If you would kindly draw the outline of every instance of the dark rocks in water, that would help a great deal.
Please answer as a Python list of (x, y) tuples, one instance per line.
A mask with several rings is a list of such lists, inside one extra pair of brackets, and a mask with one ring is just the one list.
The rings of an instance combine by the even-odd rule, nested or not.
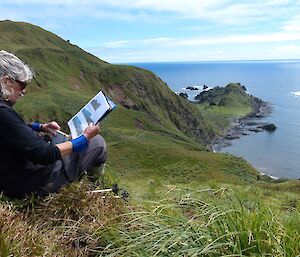
[(250, 134), (246, 132), (242, 132), (242, 135), (247, 136), (245, 135), (249, 135)]
[(204, 85), (203, 86), (203, 90), (209, 89), (208, 88), (208, 86)]
[(267, 124), (265, 125), (257, 127), (260, 128), (269, 132), (271, 132), (275, 131), (277, 127), (273, 124)]
[(179, 96), (184, 97), (182, 98), (188, 99), (188, 94), (186, 93), (179, 93)]
[[(272, 124), (261, 121), (259, 118), (268, 116), (272, 110), (272, 106), (268, 103), (262, 101), (255, 97), (255, 105), (252, 106), (253, 110), (250, 114), (244, 117), (239, 119), (231, 124), (231, 127), (226, 133), (226, 129), (222, 130), (223, 132), (223, 136), (217, 139), (214, 143), (212, 149), (219, 151), (223, 148), (231, 145), (231, 141), (239, 138), (243, 136), (250, 135), (253, 133), (257, 133), (265, 131), (272, 132), (276, 130), (276, 125)], [(200, 92), (199, 96), (202, 94)]]
[(254, 121), (248, 121), (244, 123), (246, 126), (257, 126), (258, 124), (258, 122)]
[(258, 132), (262, 132), (263, 130), (264, 129), (258, 127), (256, 128), (249, 128), (249, 131), (257, 133)]
[(186, 89), (191, 90), (198, 90), (198, 88), (190, 86), (189, 86), (187, 87), (186, 88)]
[(225, 139), (229, 140), (233, 140), (238, 139), (241, 137), (238, 135), (227, 134), (225, 137)]

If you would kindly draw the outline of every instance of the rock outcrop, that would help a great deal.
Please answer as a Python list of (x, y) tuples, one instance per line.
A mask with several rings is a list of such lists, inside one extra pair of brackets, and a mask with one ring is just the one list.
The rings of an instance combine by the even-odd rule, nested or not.
[(269, 132), (273, 132), (278, 128), (273, 124), (265, 124), (267, 125), (258, 126), (258, 128), (260, 128)]

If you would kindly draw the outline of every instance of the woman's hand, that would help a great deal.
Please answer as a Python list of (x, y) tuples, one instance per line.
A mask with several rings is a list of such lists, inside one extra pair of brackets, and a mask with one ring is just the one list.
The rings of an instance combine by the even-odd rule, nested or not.
[[(87, 138), (85, 139), (89, 140), (96, 136), (100, 132), (100, 128), (99, 125), (93, 125), (92, 123), (84, 130), (83, 135)], [(62, 157), (66, 156), (72, 153), (73, 149), (73, 145), (72, 141), (73, 140), (69, 141), (59, 144), (55, 145), (60, 149), (61, 157)]]
[(54, 135), (56, 135), (58, 129), (59, 131), (60, 129), (60, 127), (57, 122), (53, 121), (48, 123), (42, 124), (42, 131), (44, 132), (48, 132)]
[(84, 130), (83, 135), (89, 140), (93, 138), (94, 137), (99, 134), (100, 130), (100, 128), (98, 124), (97, 125), (93, 125), (91, 122), (88, 127)]

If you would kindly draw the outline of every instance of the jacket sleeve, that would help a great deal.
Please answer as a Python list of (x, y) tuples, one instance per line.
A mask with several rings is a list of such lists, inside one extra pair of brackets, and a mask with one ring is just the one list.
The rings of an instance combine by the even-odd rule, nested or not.
[(0, 143), (2, 148), (3, 144), (8, 150), (12, 150), (18, 154), (23, 156), (30, 161), (34, 163), (44, 164), (49, 164), (61, 158), (60, 152), (57, 146), (54, 146), (46, 142), (24, 122), (22, 118), (12, 109), (4, 107), (0, 107)]

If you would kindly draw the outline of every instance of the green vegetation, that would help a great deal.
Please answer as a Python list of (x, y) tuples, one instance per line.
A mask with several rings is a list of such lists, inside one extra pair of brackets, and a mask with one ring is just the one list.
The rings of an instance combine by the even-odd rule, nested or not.
[[(108, 162), (104, 179), (95, 185), (83, 180), (65, 188), (58, 194), (52, 195), (45, 199), (28, 198), (22, 201), (11, 201), (2, 197), (0, 203), (0, 256), (115, 256), (214, 256), (223, 255), (246, 256), (299, 256), (300, 223), (299, 214), (299, 181), (274, 181), (261, 175), (244, 160), (227, 154), (213, 153), (207, 150), (207, 145), (230, 125), (232, 119), (246, 115), (254, 109), (258, 99), (248, 96), (241, 85), (233, 84), (204, 93), (198, 104), (191, 103), (172, 92), (163, 81), (149, 71), (134, 67), (110, 64), (95, 57), (53, 34), (31, 24), (2, 21), (0, 25), (0, 48), (13, 52), (28, 63), (36, 73), (36, 78), (28, 87), (28, 94), (15, 106), (25, 119), (37, 121), (58, 120), (66, 131), (66, 122), (95, 94), (101, 89), (119, 105), (103, 122), (101, 133), (108, 143)], [(100, 194), (88, 193), (92, 189), (111, 186), (115, 181), (130, 192), (129, 202)]]
[[(134, 67), (109, 64), (87, 53), (66, 41), (40, 28), (30, 24), (5, 21), (0, 23), (1, 38), (0, 43), (1, 48), (11, 51), (27, 62), (36, 73), (36, 78), (28, 87), (28, 91), (25, 97), (18, 102), (16, 106), (17, 111), (22, 114), (25, 120), (43, 121), (56, 120), (67, 130), (66, 121), (70, 118), (98, 91), (103, 90), (119, 105), (102, 124), (102, 133), (107, 141), (109, 149), (109, 158), (108, 165), (114, 176), (125, 184), (134, 188), (143, 188), (147, 180), (162, 180), (168, 182), (181, 181), (185, 183), (194, 180), (213, 179), (222, 180), (241, 181), (241, 173), (246, 177), (255, 178), (257, 172), (243, 160), (233, 157), (207, 152), (206, 147), (216, 135), (222, 124), (215, 124), (205, 120), (199, 106), (191, 103), (173, 93), (164, 82), (149, 71)], [(134, 182), (133, 178), (137, 179), (141, 184)]]
[(246, 93), (246, 88), (239, 83), (229, 83), (225, 88), (216, 87), (211, 90), (203, 92), (196, 96), (196, 100), (200, 103), (197, 105), (201, 112), (206, 122), (212, 127), (216, 134), (221, 135), (223, 134), (224, 129), (230, 127), (232, 121), (237, 118), (246, 116), (253, 112), (257, 111), (257, 108), (262, 104), (262, 100), (255, 97), (251, 96)]
[(149, 210), (132, 212), (125, 215), (126, 219), (116, 227), (115, 225), (106, 227), (99, 234), (99, 239), (106, 239), (108, 233), (114, 243), (102, 248), (107, 256), (235, 256), (296, 256), (300, 254), (299, 235), (299, 213), (294, 209), (279, 214), (292, 215), (283, 219), (278, 219), (278, 212), (274, 212), (258, 199), (252, 200), (240, 197), (230, 190), (223, 188), (216, 190), (211, 189), (193, 190), (184, 190), (173, 187), (164, 195), (165, 199), (158, 202), (151, 202)]
[[(216, 182), (194, 186), (162, 185), (161, 190), (156, 191), (157, 198), (151, 201), (140, 201), (132, 200), (128, 203), (121, 199), (117, 199), (107, 194), (105, 199), (101, 194), (88, 193), (94, 187), (85, 180), (68, 186), (59, 193), (44, 199), (29, 198), (25, 200), (11, 203), (2, 198), (0, 204), (0, 255), (4, 257), (13, 255), (18, 256), (292, 256), (299, 256), (300, 252), (299, 182), (293, 182), (299, 189), (285, 192), (285, 186), (271, 184), (266, 188), (264, 182), (245, 186), (233, 185), (226, 185)], [(157, 190), (158, 186), (153, 184), (153, 189)]]
[[(47, 198), (43, 200), (32, 197), (24, 200), (16, 201), (13, 204), (4, 199), (1, 199), (0, 210), (0, 257), (17, 256), (92, 256), (92, 251), (98, 246), (92, 236), (96, 230), (112, 223), (111, 218), (121, 214), (124, 209), (124, 203), (116, 199), (112, 198), (104, 199), (98, 195), (87, 193), (91, 188), (87, 182), (80, 182), (63, 189), (60, 193)], [(119, 221), (119, 219), (113, 221)]]
[[(36, 73), (36, 78), (28, 89), (28, 94), (15, 108), (28, 120), (42, 120), (55, 119), (64, 124), (73, 115), (97, 92), (101, 89), (116, 102), (123, 106), (129, 111), (134, 110), (147, 115), (148, 123), (155, 125), (155, 130), (160, 130), (175, 136), (185, 136), (194, 137), (198, 142), (208, 143), (215, 135), (211, 128), (207, 126), (200, 113), (196, 108), (170, 90), (163, 81), (149, 71), (133, 67), (121, 65), (111, 65), (87, 53), (66, 41), (40, 28), (30, 24), (1, 21), (0, 26), (1, 37), (0, 42), (1, 48), (12, 52), (28, 63)], [(33, 108), (36, 104), (40, 108)]]

